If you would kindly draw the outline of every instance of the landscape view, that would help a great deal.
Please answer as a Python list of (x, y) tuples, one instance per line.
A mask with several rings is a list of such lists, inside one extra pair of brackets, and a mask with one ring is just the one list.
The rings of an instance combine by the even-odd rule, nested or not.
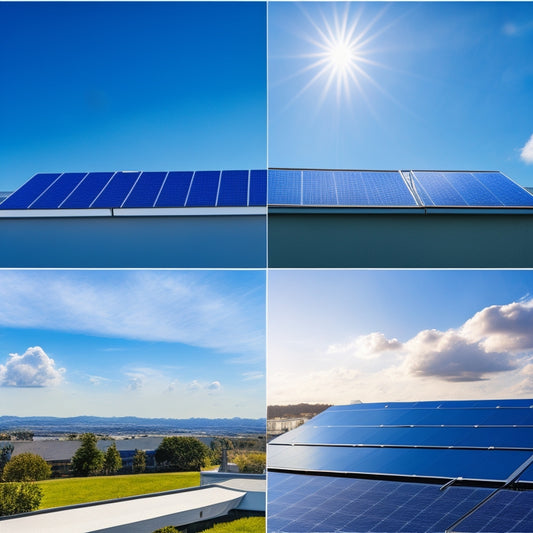
[[(265, 415), (264, 344), (265, 272), (244, 271), (4, 271), (0, 273), (0, 295), (6, 304), (0, 314), (0, 469), (0, 515), (9, 516), (18, 513), (199, 486), (202, 472), (264, 473), (266, 419)], [(254, 527), (264, 528), (264, 517), (236, 513), (229, 518), (260, 521)]]

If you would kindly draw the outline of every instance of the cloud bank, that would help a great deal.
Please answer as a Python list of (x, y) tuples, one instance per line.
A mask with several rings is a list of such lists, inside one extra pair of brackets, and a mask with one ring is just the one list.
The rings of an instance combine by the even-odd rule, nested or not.
[(40, 346), (28, 348), (24, 354), (20, 355), (15, 353), (9, 354), (9, 358), (5, 365), (0, 365), (0, 386), (7, 387), (48, 387), (57, 386), (63, 382), (65, 369), (56, 367), (54, 360), (49, 357)]
[(524, 146), (522, 147), (520, 155), (521, 159), (527, 164), (533, 164), (533, 133), (531, 136)]

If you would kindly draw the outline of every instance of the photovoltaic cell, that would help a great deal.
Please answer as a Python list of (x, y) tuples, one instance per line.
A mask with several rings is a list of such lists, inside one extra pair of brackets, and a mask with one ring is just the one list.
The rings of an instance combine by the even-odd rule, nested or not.
[(443, 532), (491, 492), (487, 488), (451, 487), (441, 492), (438, 485), (359, 479), (274, 473), (270, 472), (268, 476), (268, 531), (306, 532), (333, 531), (356, 532)]
[(7, 198), (0, 206), (1, 209), (26, 209), (61, 175), (58, 173), (44, 173), (42, 174), (37, 174), (16, 191)]
[(240, 171), (223, 171), (220, 180), (220, 185), (218, 195), (217, 206), (247, 206), (248, 200), (248, 193), (249, 171), (242, 170)]
[(190, 186), (191, 181), (193, 176), (193, 172), (177, 171), (168, 173), (154, 207), (183, 207), (185, 203)]
[(33, 209), (54, 209), (59, 207), (59, 206), (81, 181), (85, 177), (86, 173), (64, 173), (33, 202), (29, 207)]
[(111, 179), (94, 201), (91, 206), (94, 208), (117, 208), (121, 206), (140, 174), (140, 172), (117, 172)]
[(307, 171), (303, 173), (303, 205), (315, 205), (334, 206), (338, 205), (334, 173), (330, 171)]
[(302, 197), (302, 172), (298, 170), (296, 171), (291, 170), (287, 171), (283, 170), (268, 170), (268, 193), (269, 205), (301, 205)]
[(69, 209), (82, 209), (89, 208), (99, 194), (109, 181), (114, 174), (113, 172), (92, 172), (87, 175), (72, 192), (59, 206), (60, 208)]
[(121, 207), (128, 208), (138, 208), (153, 207), (167, 173), (165, 172), (143, 172), (138, 179)]
[(198, 207), (202, 206), (209, 207), (214, 207), (216, 203), (219, 182), (221, 171), (196, 171), (192, 180), (192, 184), (189, 191), (189, 195), (185, 205), (188, 207)]
[(266, 206), (267, 186), (267, 170), (250, 170), (250, 181), (249, 204), (251, 206)]

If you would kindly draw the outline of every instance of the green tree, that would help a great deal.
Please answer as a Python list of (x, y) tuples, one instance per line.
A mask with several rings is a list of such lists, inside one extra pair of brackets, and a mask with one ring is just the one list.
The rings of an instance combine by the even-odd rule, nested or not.
[(86, 433), (81, 436), (81, 445), (75, 453), (71, 460), (71, 468), (75, 475), (82, 476), (88, 476), (92, 474), (95, 474), (100, 471), (103, 465), (104, 455), (97, 447), (97, 437), (92, 433)]
[(222, 459), (222, 449), (230, 450), (234, 450), (234, 445), (232, 441), (228, 438), (224, 437), (216, 437), (212, 439), (210, 444), (211, 452), (211, 464), (220, 464)]
[(19, 483), (4, 483), (0, 484), (0, 516), (4, 516), (33, 511), (38, 508), (42, 498), (42, 491), (39, 486), (33, 483), (25, 482)]
[(115, 474), (122, 466), (122, 460), (118, 451), (116, 447), (116, 443), (114, 441), (107, 449), (104, 455), (103, 464), (103, 468), (106, 475)]
[(0, 448), (0, 481), (2, 480), (3, 472), (5, 466), (8, 462), (9, 461), (14, 450), (14, 448), (13, 444), (9, 443), (4, 445)]
[(209, 448), (196, 438), (190, 437), (165, 437), (155, 452), (155, 456), (157, 463), (164, 466), (173, 471), (198, 471), (207, 464), (210, 452)]
[(25, 452), (15, 456), (5, 466), (3, 474), (3, 479), (8, 482), (33, 481), (38, 481), (48, 479), (51, 475), (51, 468), (47, 462), (40, 456), (29, 452)]
[(237, 455), (233, 458), (233, 462), (237, 464), (240, 472), (247, 473), (264, 473), (266, 466), (266, 454), (262, 452), (255, 452), (251, 453), (245, 453)]
[(145, 471), (146, 467), (146, 453), (144, 450), (140, 450), (136, 449), (135, 452), (133, 459), (133, 472), (136, 473), (141, 473)]

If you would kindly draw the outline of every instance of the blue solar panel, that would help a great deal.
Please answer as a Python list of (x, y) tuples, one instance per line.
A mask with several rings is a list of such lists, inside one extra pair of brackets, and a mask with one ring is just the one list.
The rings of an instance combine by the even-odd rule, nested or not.
[(122, 207), (129, 208), (138, 208), (153, 207), (167, 173), (165, 172), (143, 172), (137, 181), (122, 205)]
[(121, 206), (140, 174), (140, 172), (117, 172), (107, 184), (91, 205), (94, 208), (117, 208)]
[(241, 170), (242, 171), (223, 171), (220, 180), (220, 185), (218, 195), (217, 206), (248, 206), (248, 192), (249, 172)]
[(88, 174), (64, 201), (60, 204), (59, 208), (72, 209), (80, 209), (89, 208), (95, 199), (109, 181), (114, 174), (113, 172), (94, 172)]
[(438, 485), (384, 481), (275, 473), (270, 472), (268, 476), (268, 504), (267, 511), (269, 532), (280, 531), (295, 532), (299, 531), (392, 532), (415, 532), (444, 531), (490, 493), (490, 488), (451, 487), (441, 492)]
[(414, 171), (413, 176), (416, 189), (424, 205), (429, 206), (472, 207), (522, 207), (533, 206), (533, 196), (510, 180), (499, 172), (428, 172)]
[(37, 174), (0, 204), (0, 209), (26, 209), (61, 175), (57, 173), (47, 173), (45, 174)]
[(40, 196), (28, 207), (35, 209), (53, 209), (57, 208), (82, 180), (86, 174), (82, 173), (64, 173)]
[(324, 427), (309, 423), (276, 439), (276, 443), (339, 444), (384, 445), (411, 446), (464, 447), (527, 448), (533, 452), (533, 427), (458, 427), (384, 427), (374, 426)]
[(532, 455), (530, 451), (519, 451), (410, 448), (339, 447), (323, 446), (280, 446), (270, 444), (268, 454), (269, 468), (289, 470), (301, 470), (309, 472), (346, 472), (382, 475), (417, 476), (422, 477), (484, 479), (503, 481)]
[(216, 204), (217, 195), (221, 171), (196, 171), (193, 177), (186, 204), (187, 207), (197, 207), (204, 206), (209, 207), (214, 207)]
[(154, 207), (183, 207), (185, 203), (190, 186), (191, 181), (193, 176), (193, 172), (183, 172), (178, 171), (174, 172), (169, 172), (163, 185)]
[(267, 186), (267, 170), (250, 170), (250, 181), (249, 204), (251, 206), (266, 206)]
[(306, 171), (303, 175), (303, 205), (338, 205), (334, 173), (330, 171)]
[(477, 510), (458, 525), (456, 531), (479, 532), (524, 532), (531, 533), (533, 530), (533, 492), (529, 491), (525, 492), (502, 490), (497, 493)]
[(302, 200), (302, 171), (297, 171), (268, 170), (268, 197), (269, 205), (300, 205)]

